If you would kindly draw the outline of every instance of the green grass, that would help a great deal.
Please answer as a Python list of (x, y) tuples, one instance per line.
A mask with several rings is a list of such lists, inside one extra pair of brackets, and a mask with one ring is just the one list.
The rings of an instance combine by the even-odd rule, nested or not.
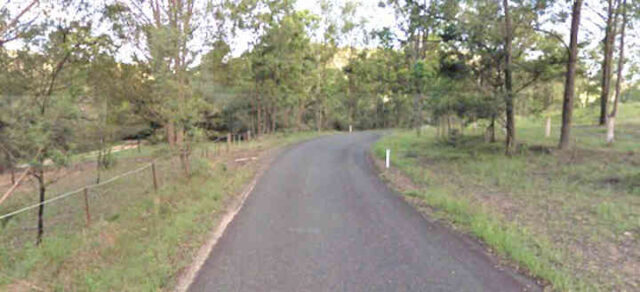
[[(480, 136), (464, 136), (454, 146), (436, 138), (434, 129), (427, 129), (423, 137), (417, 137), (413, 131), (398, 131), (378, 141), (373, 148), (374, 154), (382, 159), (385, 147), (392, 149), (392, 165), (410, 177), (421, 188), (406, 195), (421, 199), (436, 210), (434, 215), (444, 217), (487, 243), (497, 252), (513, 260), (536, 276), (548, 280), (555, 289), (564, 291), (633, 290), (639, 288), (638, 271), (632, 267), (639, 262), (637, 241), (640, 236), (640, 190), (639, 175), (640, 155), (629, 151), (640, 149), (640, 137), (618, 135), (619, 139), (613, 147), (606, 147), (603, 135), (594, 138), (590, 131), (574, 131), (575, 137), (584, 143), (574, 150), (561, 152), (551, 149), (551, 153), (538, 150), (539, 145), (553, 147), (558, 140), (544, 139), (544, 119), (521, 119), (518, 130), (519, 141), (527, 145), (512, 158), (504, 156), (502, 143), (485, 143)], [(640, 129), (637, 118), (621, 119), (619, 130), (634, 132)], [(640, 110), (639, 105), (629, 104), (622, 107), (632, 112)], [(586, 115), (577, 120), (591, 120), (593, 113), (588, 115), (579, 110), (578, 115)]]
[[(173, 289), (178, 273), (189, 264), (195, 253), (204, 242), (227, 203), (256, 174), (256, 164), (232, 164), (233, 157), (271, 148), (315, 137), (319, 133), (299, 133), (286, 135), (274, 135), (252, 142), (233, 146), (231, 153), (223, 152), (212, 160), (201, 158), (200, 151), (206, 147), (213, 152), (213, 145), (207, 143), (199, 146), (192, 156), (192, 177), (188, 179), (180, 173), (177, 160), (159, 161), (157, 166), (162, 188), (156, 193), (151, 190), (149, 171), (95, 191), (90, 198), (92, 209), (92, 225), (85, 228), (81, 197), (77, 200), (63, 201), (58, 205), (48, 205), (47, 209), (52, 215), (45, 218), (46, 227), (44, 242), (39, 246), (34, 246), (32, 236), (18, 244), (5, 244), (12, 241), (10, 229), (22, 221), (11, 221), (5, 226), (0, 241), (0, 290), (14, 290), (27, 288), (26, 282), (46, 290), (61, 291), (153, 291)], [(150, 155), (153, 148), (148, 146), (150, 152), (118, 159), (125, 161)], [(60, 213), (74, 214), (72, 217), (52, 216)], [(162, 146), (157, 146), (155, 150), (160, 154)], [(34, 214), (25, 214), (31, 218), (35, 222)], [(72, 204), (76, 207), (67, 210)]]
[[(640, 103), (627, 103), (620, 105), (616, 126), (616, 143), (610, 147), (606, 144), (606, 127), (597, 126), (599, 108), (594, 106), (576, 109), (573, 119), (574, 126), (572, 130), (573, 134), (572, 142), (582, 148), (593, 149), (601, 149), (605, 148), (610, 150), (625, 151), (639, 151), (638, 142), (640, 139)], [(550, 138), (544, 137), (546, 119), (546, 115), (535, 117), (521, 118), (517, 119), (518, 139), (526, 142), (550, 146), (556, 146), (559, 140), (561, 120), (562, 118), (560, 113), (557, 112), (549, 114), (552, 120), (552, 130)]]

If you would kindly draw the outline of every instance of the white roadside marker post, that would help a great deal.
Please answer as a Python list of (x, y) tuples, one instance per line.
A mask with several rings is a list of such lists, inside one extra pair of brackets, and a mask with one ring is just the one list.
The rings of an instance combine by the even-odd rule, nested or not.
[(352, 125), (349, 125), (349, 133), (353, 132), (352, 131)]
[(387, 170), (390, 166), (390, 155), (391, 151), (390, 149), (386, 149), (386, 163), (385, 163)]

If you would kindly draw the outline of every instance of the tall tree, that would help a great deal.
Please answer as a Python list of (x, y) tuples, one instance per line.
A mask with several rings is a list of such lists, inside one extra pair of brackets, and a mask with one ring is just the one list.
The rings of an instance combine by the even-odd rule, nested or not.
[(603, 41), (604, 45), (602, 66), (601, 71), (601, 84), (600, 107), (600, 113), (599, 124), (602, 126), (606, 125), (608, 110), (608, 106), (610, 95), (612, 72), (612, 66), (614, 43), (616, 33), (617, 19), (618, 13), (613, 0), (607, 0), (607, 10), (605, 32), (605, 37)]
[(578, 36), (580, 23), (581, 11), (583, 0), (574, 0), (572, 11), (572, 16), (569, 51), (569, 59), (567, 65), (564, 94), (563, 99), (562, 121), (559, 148), (563, 150), (568, 149), (570, 142), (574, 98), (575, 92), (575, 82), (577, 62), (578, 44)]
[(503, 0), (503, 4), (505, 23), (505, 30), (504, 34), (505, 38), (505, 46), (504, 50), (505, 64), (504, 72), (505, 78), (505, 84), (506, 126), (505, 151), (507, 155), (512, 155), (515, 150), (515, 126), (513, 86), (512, 67), (512, 44), (513, 32), (509, 4), (509, 0)]
[(154, 81), (154, 97), (157, 101), (148, 103), (148, 109), (156, 118), (155, 122), (164, 126), (167, 140), (170, 146), (179, 152), (182, 166), (186, 174), (190, 173), (189, 157), (190, 149), (189, 140), (184, 138), (189, 135), (203, 107), (202, 101), (193, 93), (189, 84), (191, 79), (189, 68), (196, 59), (200, 49), (193, 45), (197, 33), (207, 28), (206, 17), (210, 11), (208, 5), (204, 1), (188, 0), (156, 0), (139, 2), (134, 0), (118, 2), (109, 6), (107, 10), (112, 18), (122, 21), (127, 25), (119, 27), (129, 30), (130, 35), (134, 37), (133, 41), (142, 45), (138, 47), (144, 53), (141, 61), (145, 61), (151, 70), (151, 77)]
[(620, 37), (618, 63), (617, 74), (613, 107), (608, 117), (607, 124), (607, 135), (606, 140), (608, 144), (614, 143), (615, 133), (615, 122), (618, 110), (622, 80), (623, 78), (623, 72), (625, 61), (624, 53), (625, 39), (625, 32), (627, 24), (627, 4), (626, 0), (623, 0), (621, 6), (622, 4), (622, 20), (620, 33)]

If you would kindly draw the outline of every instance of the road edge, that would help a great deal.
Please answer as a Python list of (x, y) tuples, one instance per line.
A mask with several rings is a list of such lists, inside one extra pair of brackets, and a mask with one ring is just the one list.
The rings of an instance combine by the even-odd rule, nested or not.
[(210, 231), (206, 242), (200, 247), (188, 266), (186, 267), (184, 272), (178, 277), (177, 283), (172, 291), (177, 292), (187, 292), (195, 280), (206, 261), (212, 253), (213, 249), (226, 230), (228, 226), (243, 207), (247, 199), (254, 189), (257, 183), (263, 175), (269, 168), (278, 156), (287, 150), (297, 145), (327, 136), (329, 135), (322, 135), (280, 146), (267, 150), (260, 155), (264, 159), (249, 184), (245, 185), (240, 195), (230, 201), (229, 206), (224, 212), (216, 226)]
[[(477, 247), (477, 250), (490, 260), (494, 267), (511, 275), (517, 281), (523, 284), (525, 287), (533, 289), (537, 288), (540, 291), (547, 291), (548, 286), (544, 284), (545, 280), (531, 274), (512, 259), (496, 254), (489, 245), (480, 239), (456, 227), (453, 223), (443, 219), (435, 218), (432, 215), (435, 210), (432, 206), (425, 203), (418, 199), (413, 199), (403, 194), (406, 190), (419, 190), (424, 188), (414, 184), (413, 180), (400, 170), (391, 166), (389, 170), (385, 170), (384, 160), (376, 157), (371, 148), (367, 152), (367, 159), (378, 178), (393, 193), (398, 196), (413, 209), (415, 209), (426, 222), (425, 223), (432, 224), (468, 245)], [(398, 177), (408, 181), (409, 185), (403, 187), (396, 181)], [(528, 285), (533, 284), (535, 288)], [(373, 146), (378, 140), (372, 144)], [(378, 139), (382, 138), (381, 135)]]
[(219, 220), (218, 224), (212, 229), (205, 244), (201, 246), (183, 275), (178, 279), (178, 283), (173, 291), (178, 292), (186, 292), (194, 281), (196, 277), (217, 243), (224, 233), (227, 227), (233, 220), (236, 215), (242, 208), (249, 195), (253, 190), (259, 179), (267, 168), (271, 163), (273, 159), (272, 154), (268, 152), (267, 156), (268, 161), (263, 164), (258, 170), (251, 182), (245, 186), (243, 190), (237, 198), (230, 203), (231, 207), (227, 209), (223, 216)]

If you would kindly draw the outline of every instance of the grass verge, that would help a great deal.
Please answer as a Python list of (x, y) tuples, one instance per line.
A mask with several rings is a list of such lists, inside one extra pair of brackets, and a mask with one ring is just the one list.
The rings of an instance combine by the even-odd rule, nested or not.
[[(195, 152), (192, 161), (193, 177), (173, 176), (166, 168), (161, 189), (154, 193), (148, 188), (132, 188), (141, 183), (136, 179), (112, 187), (102, 195), (112, 198), (101, 202), (100, 212), (95, 211), (92, 226), (80, 228), (60, 222), (51, 222), (63, 227), (46, 226), (44, 242), (38, 247), (29, 242), (19, 245), (3, 244), (0, 248), (0, 290), (13, 291), (43, 290), (48, 291), (147, 291), (170, 290), (175, 286), (178, 275), (191, 261), (222, 213), (257, 171), (258, 163), (251, 160), (237, 162), (235, 158), (262, 155), (265, 150), (314, 137), (318, 133), (299, 133), (287, 135), (275, 135), (248, 143), (233, 146), (231, 151), (223, 153), (211, 159), (203, 158)], [(168, 163), (167, 168), (178, 168)]]
[[(392, 149), (392, 165), (400, 174), (409, 178), (415, 187), (410, 188), (399, 186), (409, 200), (430, 206), (433, 216), (443, 218), (485, 242), (493, 251), (515, 262), (533, 276), (546, 280), (554, 290), (570, 291), (637, 290), (640, 253), (638, 246), (640, 227), (640, 198), (637, 194), (637, 186), (626, 177), (633, 177), (638, 157), (629, 155), (626, 151), (587, 149), (580, 149), (574, 153), (549, 153), (525, 149), (517, 156), (510, 158), (503, 156), (502, 145), (484, 143), (480, 137), (464, 137), (456, 146), (437, 140), (434, 129), (428, 129), (423, 137), (416, 137), (414, 132), (398, 131), (379, 140), (373, 147), (374, 156), (384, 158), (386, 148)], [(383, 174), (393, 181), (393, 170)]]

